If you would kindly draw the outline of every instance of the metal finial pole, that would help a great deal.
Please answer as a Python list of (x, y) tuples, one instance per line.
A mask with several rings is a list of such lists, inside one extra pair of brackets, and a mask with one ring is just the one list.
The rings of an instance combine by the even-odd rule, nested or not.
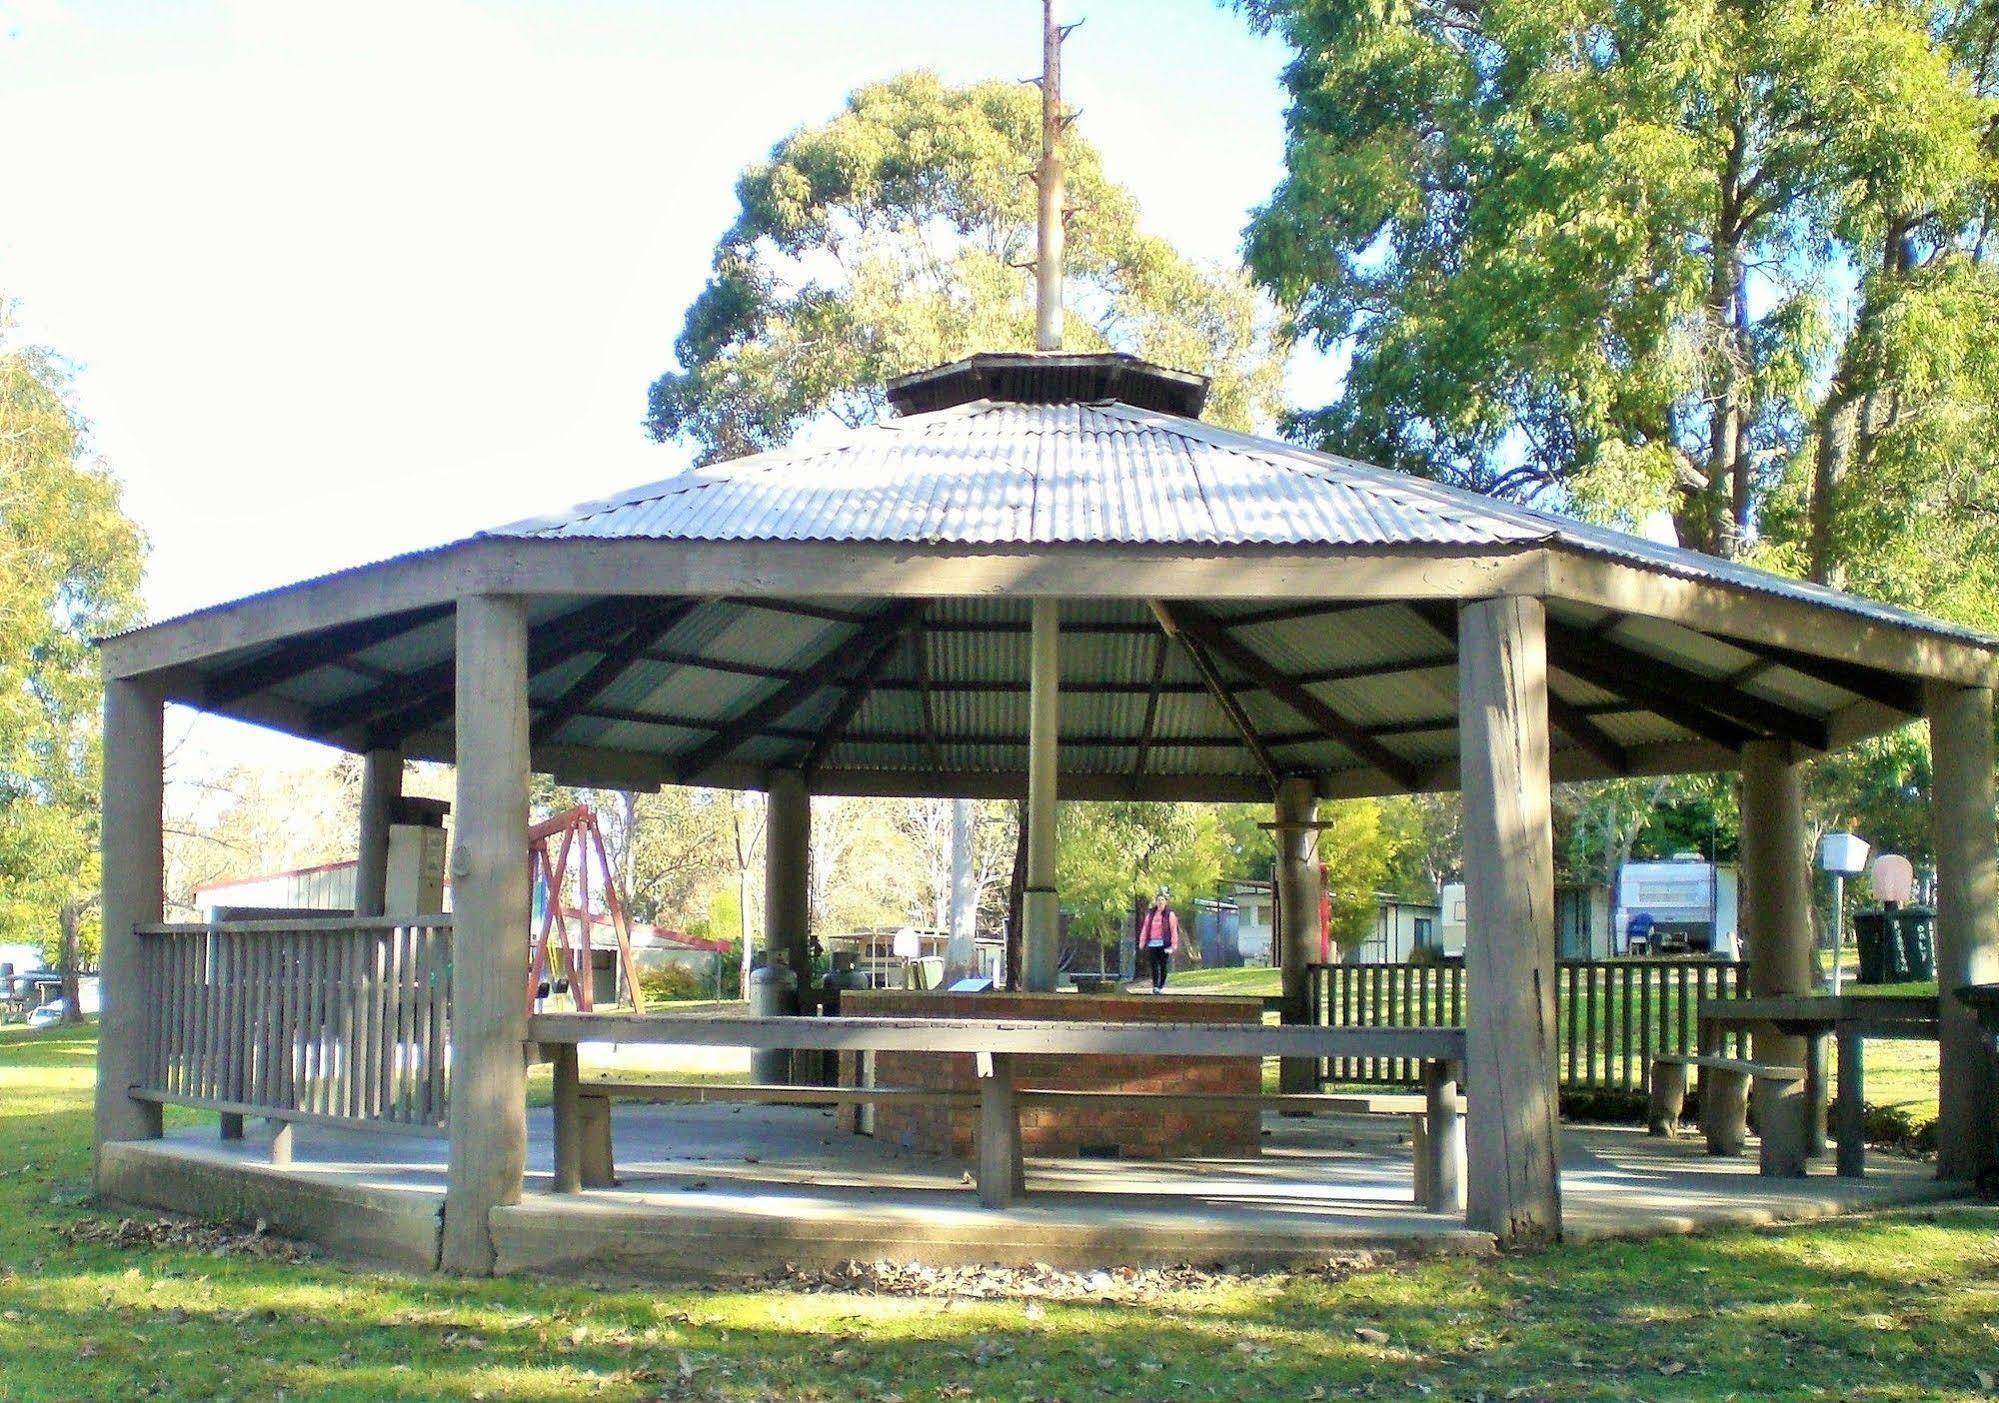
[(1043, 0), (1042, 153), (1036, 177), (1038, 190), (1036, 344), (1039, 351), (1058, 351), (1062, 348), (1063, 220), (1064, 171), (1059, 144), (1063, 125), (1060, 89), (1060, 58), (1064, 32), (1055, 19), (1054, 0)]

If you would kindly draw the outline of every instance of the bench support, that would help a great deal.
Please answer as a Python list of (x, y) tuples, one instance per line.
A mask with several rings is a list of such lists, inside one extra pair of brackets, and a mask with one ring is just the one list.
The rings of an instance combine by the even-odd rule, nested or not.
[(282, 1168), (289, 1167), (293, 1161), (293, 1141), (294, 1127), (292, 1123), (287, 1121), (274, 1124), (269, 1153), (269, 1162), (273, 1167)]
[(1024, 1190), (1024, 1174), (1012, 1054), (979, 1052), (976, 1057), (980, 1095), (976, 1153), (976, 1176), (981, 1205), (988, 1208), (1008, 1208)]
[(619, 1183), (615, 1176), (610, 1108), (611, 1102), (608, 1096), (584, 1094), (579, 1096), (577, 1117), (581, 1183), (584, 1188), (611, 1188)]
[(1426, 1110), (1424, 1116), (1411, 1116), (1416, 1202), (1435, 1214), (1461, 1214), (1465, 1206), (1465, 1130), (1455, 1065), (1443, 1062), (1426, 1062), (1423, 1070)]
[(1766, 1177), (1802, 1178), (1808, 1173), (1810, 1100), (1800, 1079), (1756, 1076), (1754, 1081), (1759, 1147), (1759, 1172)]
[(1648, 1131), (1650, 1135), (1671, 1138), (1677, 1135), (1687, 1092), (1687, 1067), (1683, 1062), (1655, 1060), (1650, 1068)]
[(1746, 1143), (1748, 1094), (1750, 1078), (1745, 1071), (1704, 1065), (1701, 1080), (1701, 1124), (1705, 1133), (1708, 1154), (1715, 1156), (1735, 1156), (1741, 1154)]

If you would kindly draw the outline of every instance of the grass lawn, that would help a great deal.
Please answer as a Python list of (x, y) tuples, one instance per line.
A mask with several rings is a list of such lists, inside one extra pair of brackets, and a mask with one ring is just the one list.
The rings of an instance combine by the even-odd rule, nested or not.
[(0, 1398), (418, 1398), (1143, 1399), (1411, 1397), (1454, 1399), (1976, 1398), (1999, 1371), (1999, 1207), (1968, 1207), (1800, 1228), (1334, 1274), (1231, 1278), (1125, 1301), (979, 1300), (758, 1290), (613, 1290), (573, 1285), (409, 1277), (270, 1259), (253, 1250), (216, 1251), (198, 1238), (153, 1248), (67, 1240), (62, 1229), (107, 1221), (86, 1199), (93, 1044), (88, 1033), (0, 1033)]

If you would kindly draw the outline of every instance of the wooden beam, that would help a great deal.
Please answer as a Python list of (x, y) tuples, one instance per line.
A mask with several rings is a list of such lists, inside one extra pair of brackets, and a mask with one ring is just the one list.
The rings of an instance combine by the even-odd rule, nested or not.
[(221, 706), (326, 665), (346, 663), (343, 656), (400, 637), (452, 615), (452, 605), (435, 605), (426, 608), (370, 619), (319, 632), (291, 642), (247, 662), (209, 674), (201, 689), (205, 701)]
[(1604, 731), (1581, 707), (1562, 698), (1550, 688), (1547, 698), (1547, 707), (1552, 724), (1582, 747), (1599, 758), (1617, 774), (1628, 774), (1631, 761), (1624, 748)]
[[(384, 686), (312, 711), (311, 725), (326, 732), (366, 723), (372, 741), (391, 744), (451, 715), (456, 677), (456, 658), (448, 659), (403, 676)], [(630, 626), (634, 616), (652, 607), (646, 599), (617, 597), (595, 601), (533, 628), (528, 662), (531, 676), (561, 662), (578, 650)]]
[(1397, 602), (1393, 598), (1348, 600), (1312, 600), (1245, 610), (1227, 615), (1224, 621), (1229, 627), (1242, 627), (1265, 623), (1325, 617), (1387, 606)]
[(1162, 631), (1156, 639), (1152, 672), (1147, 695), (1147, 703), (1132, 772), (1132, 782), (1135, 787), (1143, 777), (1156, 728), (1158, 705), (1170, 643), (1169, 636)]
[(1722, 642), (1786, 669), (1913, 717), (1923, 713), (1923, 687), (1919, 681), (1896, 674), (1835, 659), (1826, 658), (1773, 644), (1723, 637)]
[(933, 766), (940, 770), (945, 768), (944, 756), (937, 729), (927, 658), (927, 647), (919, 620), (912, 620), (912, 626), (903, 631), (910, 648), (913, 673), (918, 692), (920, 724), (925, 746)]
[(791, 713), (825, 687), (831, 686), (849, 660), (852, 644), (871, 635), (888, 635), (891, 643), (899, 642), (902, 632), (921, 605), (899, 604), (879, 611), (838, 639), (792, 681), (775, 689), (686, 756), (676, 769), (682, 783), (697, 783), (710, 768), (727, 758), (767, 726)]
[[(1570, 675), (1616, 693), (1644, 701), (1649, 708), (1701, 734), (1692, 722), (1704, 716), (1738, 724), (1737, 731), (1788, 740), (1823, 752), (1829, 743), (1825, 720), (1731, 688), (1725, 678), (1706, 676), (1638, 651), (1601, 634), (1588, 634), (1551, 622), (1547, 633), (1551, 665)], [(1677, 716), (1664, 709), (1669, 705), (1677, 709)]]
[[(839, 742), (894, 655), (901, 631), (887, 628), (873, 643), (843, 685), (843, 694), (827, 721), (810, 740), (810, 747), (800, 767), (805, 773), (809, 782), (821, 767), (832, 747)], [(927, 606), (919, 602), (909, 614), (912, 619), (920, 617)]]
[(1232, 635), (1215, 617), (1196, 606), (1183, 603), (1172, 606), (1184, 629), (1209, 650), (1260, 684), (1269, 695), (1332, 737), (1365, 762), (1384, 773), (1408, 790), (1419, 783), (1420, 768), (1365, 732), (1363, 727), (1344, 715)]
[(1282, 780), (1282, 776), (1266, 745), (1231, 690), (1223, 680), (1200, 641), (1183, 629), (1176, 609), (1162, 602), (1154, 602), (1152, 607), (1165, 633), (1180, 643), (1214, 700), (1241, 737), (1244, 744), (1274, 792)]
[(608, 648), (598, 661), (536, 715), (530, 738), (535, 745), (553, 738), (563, 725), (603, 695), (650, 648), (701, 607), (702, 600), (670, 602), (661, 601), (658, 606), (647, 611), (650, 616), (637, 620), (624, 639)]

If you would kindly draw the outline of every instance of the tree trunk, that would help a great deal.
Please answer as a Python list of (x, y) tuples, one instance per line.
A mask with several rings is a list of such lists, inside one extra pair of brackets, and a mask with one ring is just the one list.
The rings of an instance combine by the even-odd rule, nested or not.
[(1005, 984), (1008, 991), (1018, 990), (1020, 985), (1022, 947), (1022, 925), (1026, 877), (1026, 854), (1027, 820), (1025, 803), (1017, 805), (1018, 820), (1015, 855), (1009, 884), (1005, 952)]
[(58, 966), (61, 978), (61, 996), (65, 1005), (60, 1021), (66, 1025), (83, 1022), (83, 1013), (80, 1007), (79, 964), (79, 933), (82, 914), (82, 905), (74, 900), (63, 904), (59, 912), (60, 940)]

